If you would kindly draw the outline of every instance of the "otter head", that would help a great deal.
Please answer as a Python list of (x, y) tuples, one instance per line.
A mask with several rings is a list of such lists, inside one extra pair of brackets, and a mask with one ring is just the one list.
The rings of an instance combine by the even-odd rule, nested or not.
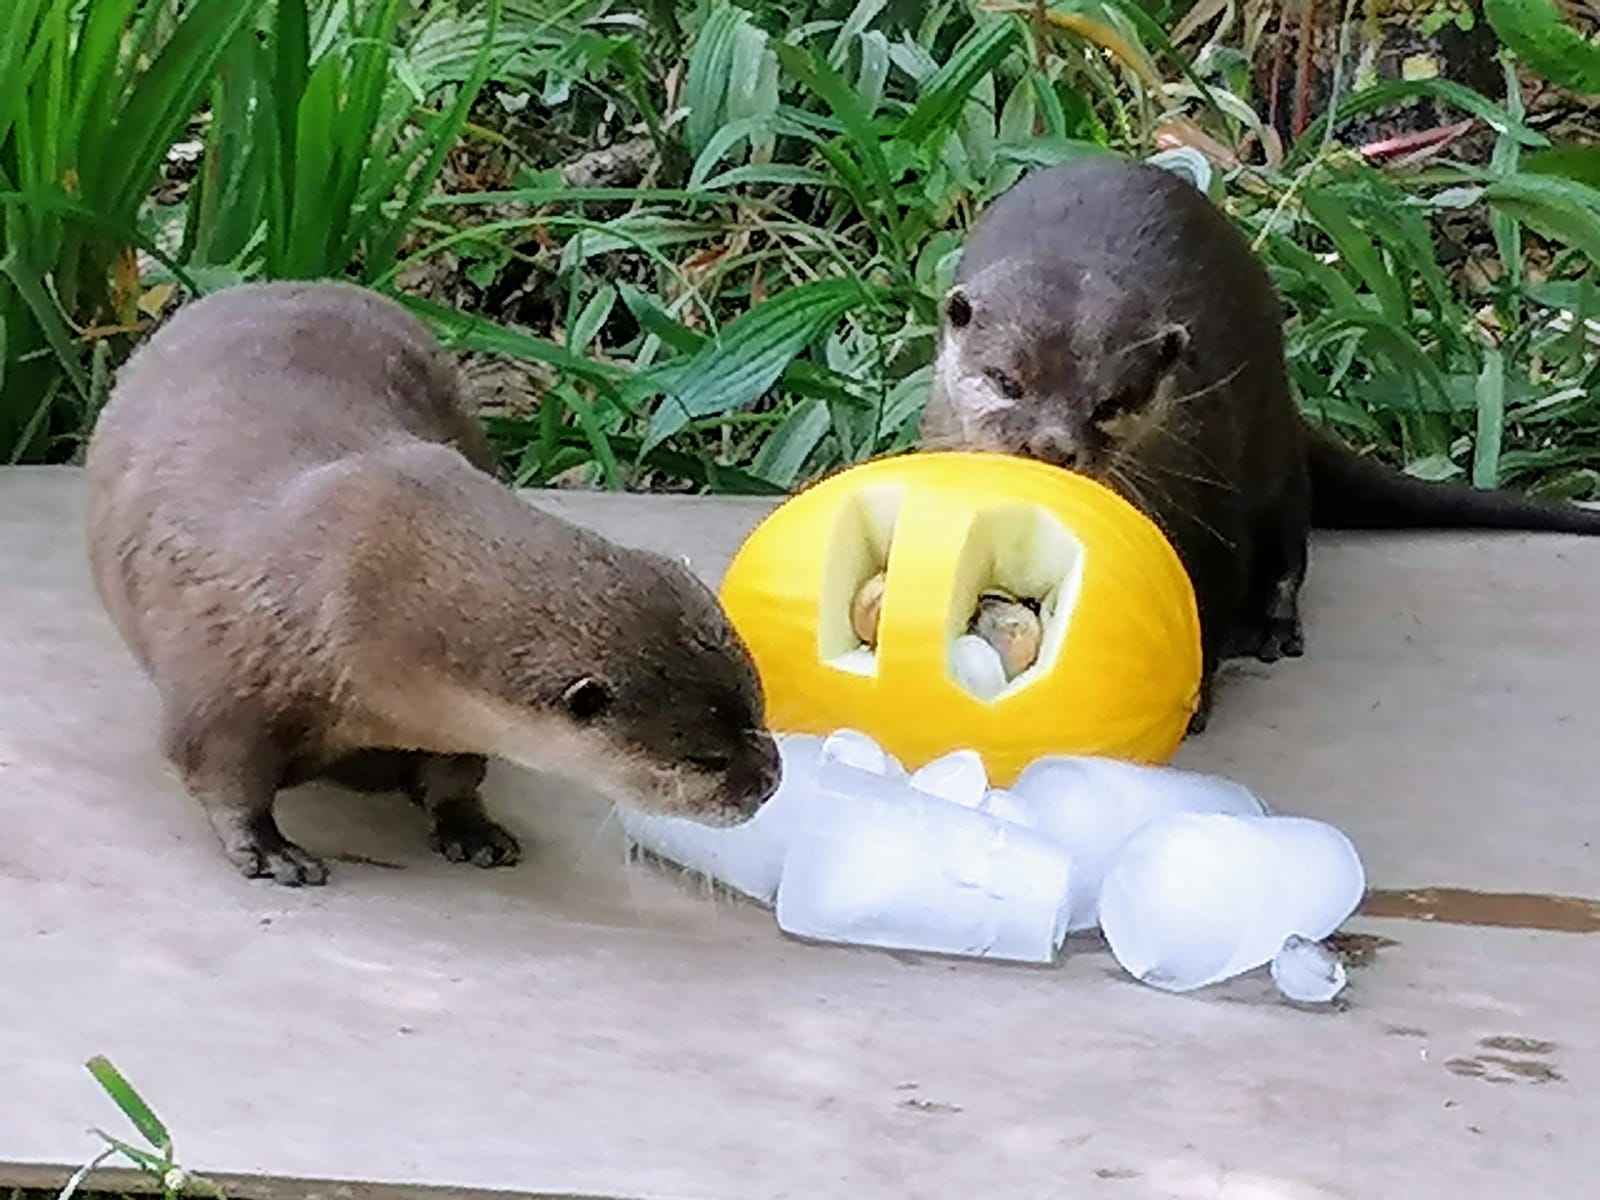
[(922, 435), (928, 448), (959, 447), (1022, 455), (1097, 477), (1113, 470), (1119, 454), (1158, 427), (1183, 391), (1180, 373), (1192, 363), (1189, 331), (1183, 324), (1165, 319), (1153, 299), (1094, 272), (1066, 267), (1046, 273), (1008, 262), (955, 285), (944, 297), (939, 350)]
[(548, 765), (588, 782), (616, 801), (646, 811), (689, 818), (710, 825), (734, 825), (752, 816), (777, 789), (781, 767), (775, 740), (765, 727), (764, 697), (753, 661), (711, 591), (680, 563), (652, 554), (599, 545), (588, 548), (572, 603), (582, 608), (564, 613), (561, 645), (548, 635), (549, 623), (537, 620), (524, 628), (521, 652), (512, 652), (505, 687), (516, 707), (555, 716), (523, 731), (507, 756), (533, 767)]

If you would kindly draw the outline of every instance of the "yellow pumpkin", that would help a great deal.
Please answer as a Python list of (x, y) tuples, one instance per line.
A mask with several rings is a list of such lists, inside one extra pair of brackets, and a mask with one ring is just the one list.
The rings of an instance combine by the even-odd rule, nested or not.
[[(1028, 762), (1046, 754), (1100, 754), (1138, 762), (1165, 763), (1175, 752), (1198, 700), (1201, 660), (1198, 616), (1191, 583), (1174, 549), (1153, 522), (1113, 491), (1081, 475), (1023, 458), (976, 452), (926, 452), (877, 459), (840, 472), (784, 501), (744, 541), (724, 577), (719, 598), (752, 653), (766, 693), (769, 723), (776, 731), (822, 734), (850, 726), (870, 735), (912, 769), (958, 747), (977, 749), (995, 786), (1006, 786)], [(1038, 659), (988, 701), (959, 684), (950, 667), (951, 647), (965, 629), (981, 593), (995, 587), (1038, 602), (1044, 637)], [(850, 609), (860, 587), (885, 571), (875, 651), (854, 632)]]

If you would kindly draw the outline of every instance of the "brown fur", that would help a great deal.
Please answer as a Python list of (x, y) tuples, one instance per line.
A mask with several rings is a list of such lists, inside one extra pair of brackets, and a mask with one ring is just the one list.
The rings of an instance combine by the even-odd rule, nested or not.
[(776, 787), (778, 764), (753, 663), (712, 595), (682, 564), (619, 545), (529, 506), (495, 478), (485, 437), (462, 407), (453, 370), (422, 326), (391, 301), (344, 283), (277, 283), (236, 286), (184, 307), (128, 362), (88, 448), (90, 562), (97, 589), (117, 629), (162, 695), (165, 752), (210, 818), (229, 858), (244, 872), (292, 884), (323, 882), (324, 865), (282, 836), (271, 813), (277, 790), (320, 775), (360, 787), (403, 790), (430, 812), (435, 846), (448, 857), (492, 865), (517, 860), (517, 842), (484, 813), (478, 793), (487, 755), (583, 778), (622, 802), (720, 824), (748, 817)]
[(1478, 527), (1600, 533), (1600, 513), (1542, 503), (1508, 492), (1422, 482), (1355, 454), (1303, 421), (1292, 399), (1284, 361), (1281, 307), (1268, 275), (1238, 227), (1193, 186), (1161, 167), (1096, 155), (1035, 172), (987, 207), (964, 248), (944, 310), (934, 381), (920, 431), (925, 447), (986, 449), (1038, 458), (1104, 480), (1151, 516), (1172, 540), (1194, 583), (1202, 626), (1204, 684), (1194, 730), (1207, 721), (1216, 666), (1225, 655), (1251, 654), (1267, 662), (1304, 651), (1298, 599), (1305, 572), (1310, 527)]

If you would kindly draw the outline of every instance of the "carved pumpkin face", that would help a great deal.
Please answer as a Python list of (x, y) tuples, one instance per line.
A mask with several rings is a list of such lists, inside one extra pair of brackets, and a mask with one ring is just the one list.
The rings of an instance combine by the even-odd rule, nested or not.
[[(722, 582), (721, 601), (757, 663), (773, 730), (819, 734), (850, 726), (870, 735), (912, 769), (960, 746), (978, 750), (995, 786), (1006, 786), (1030, 761), (1047, 754), (1097, 754), (1156, 764), (1172, 757), (1197, 703), (1201, 666), (1198, 614), (1190, 581), (1173, 548), (1150, 520), (1111, 490), (1083, 476), (1030, 460), (989, 453), (945, 452), (896, 455), (852, 467), (788, 499), (755, 529), (737, 553)], [(1038, 611), (1038, 658), (987, 701), (966, 688), (952, 668), (952, 647), (967, 630), (981, 595), (999, 588)], [(875, 648), (857, 635), (867, 595), (877, 607)]]

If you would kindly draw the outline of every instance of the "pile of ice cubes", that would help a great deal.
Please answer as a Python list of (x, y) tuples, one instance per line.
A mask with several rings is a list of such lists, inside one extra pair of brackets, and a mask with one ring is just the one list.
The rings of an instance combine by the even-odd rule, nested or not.
[(750, 822), (722, 829), (621, 808), (618, 816), (631, 839), (650, 852), (775, 908), (778, 926), (790, 935), (821, 941), (1042, 963), (1054, 962), (1068, 932), (1100, 928), (1116, 960), (1138, 980), (1177, 993), (1212, 984), (1269, 963), (1279, 990), (1296, 1002), (1330, 1001), (1346, 984), (1341, 962), (1321, 942), (1355, 910), (1365, 890), (1364, 867), (1347, 837), (1322, 821), (1271, 814), (1247, 788), (1216, 776), (1092, 757), (1046, 757), (1031, 763), (1008, 789), (992, 788), (976, 751), (957, 750), (911, 773), (863, 733), (846, 729), (826, 737), (782, 735), (783, 781), (777, 793)]

